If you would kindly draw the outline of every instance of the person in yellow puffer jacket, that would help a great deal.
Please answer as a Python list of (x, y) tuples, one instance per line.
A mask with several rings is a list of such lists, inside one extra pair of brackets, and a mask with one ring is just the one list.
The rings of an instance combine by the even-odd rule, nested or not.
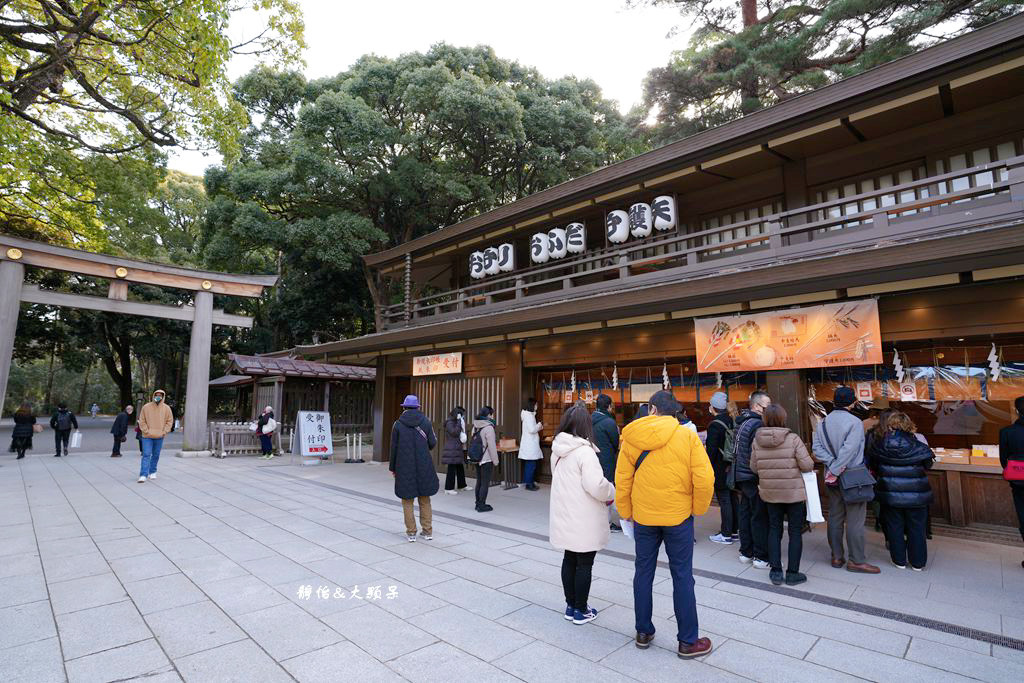
[(653, 581), (660, 547), (664, 541), (672, 575), (674, 608), (678, 629), (678, 657), (689, 658), (706, 655), (713, 649), (710, 639), (699, 637), (692, 567), (694, 536), (694, 516), (707, 513), (713, 493), (715, 477), (709, 458), (697, 434), (693, 430), (680, 426), (675, 416), (681, 407), (670, 391), (658, 391), (649, 401), (649, 416), (630, 423), (622, 432), (615, 481), (617, 510), (622, 518), (633, 522), (636, 553), (634, 587), (637, 648), (646, 649), (654, 638), (655, 629), (652, 621), (653, 601)]

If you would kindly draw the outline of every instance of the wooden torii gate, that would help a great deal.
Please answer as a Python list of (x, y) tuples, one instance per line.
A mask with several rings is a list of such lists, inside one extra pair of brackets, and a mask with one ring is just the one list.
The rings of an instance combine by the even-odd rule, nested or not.
[[(208, 385), (213, 324), (250, 328), (254, 322), (251, 318), (213, 309), (213, 294), (246, 297), (260, 297), (264, 288), (275, 285), (278, 276), (242, 275), (202, 271), (99, 254), (37, 242), (0, 234), (0, 414), (3, 409), (12, 358), (20, 306), (21, 302), (80, 308), (117, 313), (187, 321), (192, 323), (186, 389), (186, 406), (184, 418), (184, 451), (198, 451), (207, 449)], [(25, 265), (109, 279), (108, 298), (44, 290), (24, 282)], [(128, 301), (128, 281), (194, 292), (192, 306), (175, 306)]]

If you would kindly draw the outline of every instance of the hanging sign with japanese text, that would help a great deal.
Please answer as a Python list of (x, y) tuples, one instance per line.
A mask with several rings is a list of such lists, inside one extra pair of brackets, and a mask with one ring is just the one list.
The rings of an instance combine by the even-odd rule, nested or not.
[(420, 376), (450, 374), (457, 374), (462, 372), (462, 352), (451, 352), (453, 353), (436, 354), (424, 356), (418, 356), (413, 358), (413, 376)]
[(696, 350), (699, 372), (724, 372), (791, 369), (876, 364), (882, 363), (880, 331), (877, 303), (875, 299), (861, 300), (782, 310), (730, 316), (695, 319)]
[(299, 445), (300, 454), (304, 457), (324, 457), (333, 455), (333, 444), (329, 412), (313, 411), (298, 411), (297, 418)]

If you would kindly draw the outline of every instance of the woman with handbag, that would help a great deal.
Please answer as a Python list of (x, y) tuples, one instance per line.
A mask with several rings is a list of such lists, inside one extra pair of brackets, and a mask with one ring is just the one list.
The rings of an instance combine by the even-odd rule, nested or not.
[(905, 413), (895, 412), (888, 416), (881, 438), (872, 440), (867, 447), (867, 464), (877, 475), (875, 490), (877, 499), (884, 508), (883, 526), (893, 566), (905, 570), (908, 560), (913, 571), (922, 571), (927, 561), (926, 533), (928, 508), (934, 497), (926, 474), (935, 459), (931, 449), (915, 437), (916, 427)]
[(607, 545), (610, 533), (606, 508), (615, 499), (615, 486), (606, 479), (597, 454), (591, 417), (584, 401), (577, 401), (564, 415), (552, 442), (551, 457), (552, 477), (549, 522), (550, 544), (564, 552), (561, 573), (566, 605), (564, 617), (579, 626), (595, 619), (598, 612), (588, 605), (593, 563), (597, 553)]
[(133, 406), (127, 405), (116, 417), (110, 431), (113, 437), (113, 445), (111, 457), (122, 457), (121, 450), (121, 444), (126, 441), (128, 428), (131, 416), (133, 412)]
[(273, 451), (272, 436), (277, 424), (274, 419), (273, 408), (267, 405), (257, 422), (257, 432), (261, 446), (261, 459), (270, 459), (274, 458)]
[(465, 427), (465, 409), (457, 405), (449, 414), (444, 425), (445, 439), (442, 450), (441, 463), (447, 466), (447, 471), (444, 490), (446, 495), (456, 495), (467, 488), (465, 470), (465, 448), (468, 440)]
[[(881, 569), (866, 562), (865, 549), (865, 536), (866, 504), (874, 498), (873, 490), (874, 480), (864, 465), (864, 431), (862, 422), (849, 411), (856, 399), (852, 387), (841, 386), (834, 391), (833, 410), (814, 430), (812, 450), (814, 457), (825, 465), (825, 480), (829, 511), (827, 533), (832, 555), (831, 566), (859, 573), (878, 574)], [(844, 548), (844, 530), (849, 559), (847, 564)]]
[[(1013, 424), (1001, 429), (999, 435), (999, 456), (1001, 465), (1003, 469), (1003, 478), (1009, 483), (1022, 539), (1024, 539), (1024, 396), (1020, 396), (1014, 400), (1014, 406), (1017, 418)], [(1024, 569), (1024, 560), (1020, 564)]]
[(16, 459), (24, 459), (26, 450), (31, 450), (33, 433), (42, 432), (42, 426), (38, 424), (35, 417), (32, 413), (30, 404), (24, 402), (14, 414), (14, 429), (12, 435), (12, 440), (9, 451), (18, 453)]

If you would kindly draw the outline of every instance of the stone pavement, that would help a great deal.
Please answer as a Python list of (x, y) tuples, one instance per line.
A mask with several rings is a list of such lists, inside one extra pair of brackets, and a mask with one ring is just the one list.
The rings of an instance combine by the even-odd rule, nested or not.
[[(0, 456), (0, 681), (17, 681), (384, 681), (731, 680), (788, 681), (813, 680), (1024, 680), (1024, 576), (1018, 547), (936, 538), (929, 546), (929, 568), (920, 574), (885, 566), (878, 577), (856, 575), (830, 568), (821, 527), (806, 538), (803, 568), (811, 579), (801, 590), (772, 587), (766, 574), (736, 562), (736, 549), (706, 541), (718, 522), (715, 509), (699, 521), (695, 559), (701, 631), (715, 643), (715, 652), (697, 661), (676, 658), (668, 571), (659, 568), (656, 590), (657, 646), (642, 652), (633, 646), (631, 542), (617, 534), (595, 565), (591, 603), (601, 611), (597, 621), (581, 627), (563, 621), (559, 568), (561, 555), (546, 543), (547, 492), (491, 489), (492, 514), (475, 514), (470, 495), (435, 496), (435, 541), (407, 543), (389, 475), (382, 464), (301, 466), (241, 457), (226, 460), (162, 458), (158, 480), (136, 484), (138, 456), (115, 460), (98, 453), (60, 459), (39, 455), (20, 461)], [(881, 564), (884, 554), (879, 535), (870, 532), (869, 558)]]

